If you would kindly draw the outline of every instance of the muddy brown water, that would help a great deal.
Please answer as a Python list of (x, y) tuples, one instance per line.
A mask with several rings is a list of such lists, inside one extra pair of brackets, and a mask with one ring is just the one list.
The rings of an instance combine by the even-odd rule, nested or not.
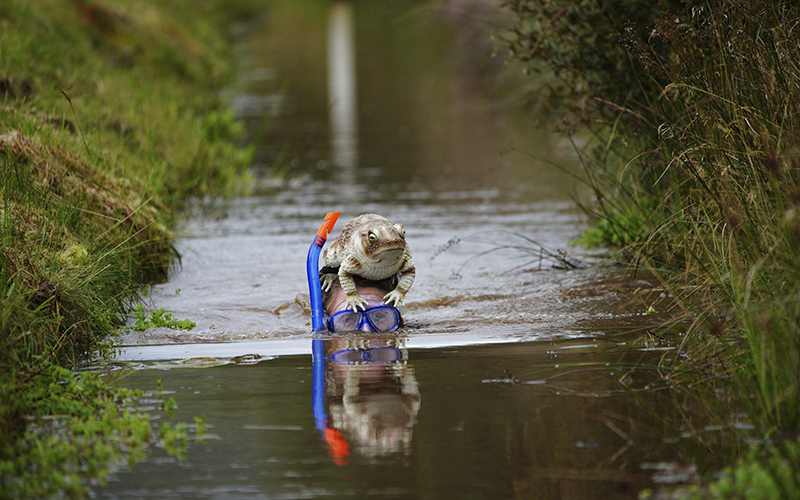
[[(233, 105), (260, 138), (253, 196), (209, 205), (199, 201), (181, 239), (182, 265), (168, 282), (153, 288), (147, 305), (198, 323), (191, 332), (157, 328), (124, 334), (117, 357), (107, 364), (120, 385), (146, 390), (157, 403), (172, 396), (177, 402), (176, 422), (205, 416), (207, 436), (195, 436), (183, 462), (155, 448), (142, 463), (116, 471), (94, 495), (99, 498), (510, 498), (585, 499), (636, 498), (640, 489), (693, 478), (696, 470), (717, 465), (704, 446), (729, 429), (684, 423), (693, 402), (666, 387), (653, 367), (678, 354), (675, 345), (643, 333), (661, 318), (647, 309), (660, 291), (641, 292), (649, 286), (570, 244), (586, 225), (571, 197), (577, 187), (565, 170), (578, 168), (568, 141), (533, 127), (510, 98), (513, 87), (492, 64), (475, 67), (492, 53), (485, 26), (494, 14), (464, 3), (382, 2), (272, 1), (263, 20), (242, 30), (237, 51), (243, 80)], [(394, 335), (311, 336), (304, 257), (326, 211), (343, 211), (333, 235), (359, 213), (377, 212), (404, 224), (417, 267), (417, 278), (407, 298), (406, 325)], [(580, 265), (573, 270), (554, 265), (546, 251)], [(150, 410), (156, 426), (169, 420), (156, 403)], [(359, 362), (333, 362), (330, 353), (358, 356)], [(312, 362), (312, 348), (324, 353), (321, 362)], [(165, 392), (154, 392), (160, 380)]]

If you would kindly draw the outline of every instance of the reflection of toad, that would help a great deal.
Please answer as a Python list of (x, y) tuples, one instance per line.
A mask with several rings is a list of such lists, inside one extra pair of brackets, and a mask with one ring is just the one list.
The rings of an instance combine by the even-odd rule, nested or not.
[(325, 392), (333, 428), (342, 431), (351, 441), (355, 450), (363, 456), (372, 458), (399, 452), (407, 455), (410, 451), (412, 430), (420, 404), (419, 388), (412, 367), (408, 365), (402, 339), (392, 338), (363, 338), (325, 340), (325, 350), (330, 360), (326, 372)]
[[(374, 458), (400, 452), (407, 455), (410, 451), (412, 430), (420, 404), (419, 388), (401, 339), (389, 333), (380, 334), (382, 324), (368, 317), (370, 311), (389, 307), (381, 305), (381, 299), (394, 285), (394, 280), (368, 281), (356, 278), (358, 292), (367, 300), (366, 312), (356, 314), (365, 317), (352, 334), (347, 332), (344, 336), (314, 339), (315, 346), (319, 346), (320, 355), (315, 358), (314, 372), (315, 381), (320, 375), (320, 399), (315, 399), (315, 415), (325, 420), (323, 434), (335, 463), (343, 465), (348, 460), (350, 442), (360, 455), (370, 458)], [(331, 316), (346, 310), (346, 300), (338, 280), (334, 279), (332, 287), (324, 295), (325, 312)], [(325, 405), (329, 408), (329, 417), (323, 413)]]
[(383, 299), (387, 305), (402, 306), (407, 292), (415, 280), (415, 267), (411, 257), (411, 251), (405, 240), (405, 232), (401, 224), (395, 224), (384, 217), (376, 214), (362, 214), (348, 223), (337, 238), (330, 242), (323, 255), (327, 272), (322, 276), (322, 287), (325, 292), (330, 289), (333, 279), (337, 274), (347, 298), (347, 308), (352, 310), (365, 309), (367, 301), (358, 293), (353, 277), (358, 276), (370, 280), (396, 279), (396, 287), (384, 295)]

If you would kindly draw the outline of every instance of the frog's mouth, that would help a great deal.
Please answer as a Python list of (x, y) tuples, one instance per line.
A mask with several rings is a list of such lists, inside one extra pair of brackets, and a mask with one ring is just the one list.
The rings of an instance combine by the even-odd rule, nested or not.
[(377, 249), (373, 252), (370, 259), (378, 263), (393, 263), (397, 262), (400, 258), (404, 250), (403, 246), (395, 246), (393, 247), (389, 247)]

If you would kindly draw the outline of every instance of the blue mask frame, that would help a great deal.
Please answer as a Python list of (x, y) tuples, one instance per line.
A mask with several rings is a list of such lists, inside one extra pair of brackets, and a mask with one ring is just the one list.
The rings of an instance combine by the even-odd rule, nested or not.
[[(363, 311), (342, 310), (335, 313), (330, 317), (329, 322), (330, 332), (360, 331), (365, 324), (369, 325), (373, 332), (392, 332), (397, 330), (402, 324), (402, 318), (399, 312), (395, 307), (387, 305), (382, 305), (368, 308)], [(382, 329), (376, 323), (376, 314), (386, 310), (394, 315), (391, 327)], [(336, 319), (348, 315), (357, 315), (358, 319), (354, 327), (350, 328), (337, 329), (335, 325)]]

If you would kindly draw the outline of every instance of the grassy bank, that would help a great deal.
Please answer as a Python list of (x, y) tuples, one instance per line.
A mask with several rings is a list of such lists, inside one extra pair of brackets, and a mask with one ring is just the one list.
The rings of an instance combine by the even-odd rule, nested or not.
[[(586, 125), (600, 140), (584, 152), (586, 180), (597, 196), (590, 208), (598, 223), (585, 239), (611, 245), (633, 265), (644, 266), (661, 278), (679, 300), (683, 351), (689, 356), (687, 365), (701, 366), (731, 380), (728, 389), (752, 404), (743, 408), (763, 436), (787, 442), (767, 453), (750, 453), (749, 460), (765, 466), (737, 465), (730, 474), (751, 475), (751, 481), (730, 481), (704, 493), (722, 498), (744, 498), (762, 480), (798, 476), (796, 437), (800, 429), (800, 166), (800, 15), (792, 2), (714, 0), (687, 4), (635, 2), (615, 12), (599, 1), (580, 5), (556, 1), (508, 2), (520, 21), (511, 43), (519, 57), (531, 61), (532, 70), (553, 70), (562, 75), (562, 113), (573, 113), (571, 123)], [(798, 484), (779, 480), (762, 498), (797, 498)], [(570, 97), (578, 98), (582, 106), (568, 107)]]
[(176, 257), (170, 228), (188, 195), (225, 195), (236, 191), (241, 185), (249, 152), (238, 144), (242, 131), (218, 96), (222, 86), (229, 83), (234, 73), (227, 34), (234, 18), (249, 15), (245, 2), (206, 2), (138, 0), (101, 1), (9, 0), (0, 4), (0, 241), (0, 490), (9, 497), (81, 496), (88, 478), (99, 477), (120, 455), (133, 457), (152, 441), (164, 441), (146, 419), (118, 408), (130, 395), (111, 392), (87, 373), (77, 376), (59, 367), (75, 366), (119, 324), (144, 284), (164, 278)]

